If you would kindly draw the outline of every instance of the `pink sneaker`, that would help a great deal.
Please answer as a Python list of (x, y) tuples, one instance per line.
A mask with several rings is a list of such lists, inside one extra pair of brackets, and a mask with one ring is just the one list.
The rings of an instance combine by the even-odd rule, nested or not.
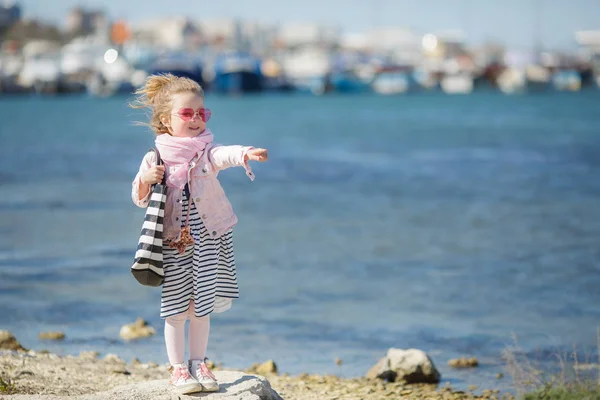
[(171, 367), (171, 376), (170, 383), (174, 388), (175, 391), (180, 394), (188, 394), (192, 393), (201, 392), (203, 388), (201, 384), (191, 375), (187, 366), (183, 364), (176, 364)]
[(191, 373), (194, 378), (196, 378), (199, 383), (203, 388), (203, 391), (208, 392), (215, 392), (219, 390), (219, 386), (215, 377), (208, 367), (205, 362), (207, 360), (206, 358), (203, 360), (190, 360), (189, 363)]

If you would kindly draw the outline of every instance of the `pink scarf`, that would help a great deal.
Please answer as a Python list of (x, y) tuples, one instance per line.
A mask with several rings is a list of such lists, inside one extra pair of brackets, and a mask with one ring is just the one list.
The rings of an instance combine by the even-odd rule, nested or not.
[(165, 165), (169, 172), (167, 179), (167, 186), (183, 189), (187, 181), (187, 174), (191, 160), (198, 155), (202, 154), (208, 144), (212, 143), (213, 139), (213, 133), (207, 128), (197, 136), (193, 137), (177, 137), (166, 134), (158, 135), (155, 140), (155, 144)]

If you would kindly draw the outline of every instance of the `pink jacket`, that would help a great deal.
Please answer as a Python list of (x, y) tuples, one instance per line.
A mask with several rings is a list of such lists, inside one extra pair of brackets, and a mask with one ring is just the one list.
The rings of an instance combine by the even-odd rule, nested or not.
[[(239, 166), (244, 167), (249, 178), (254, 181), (254, 176), (249, 166), (244, 164), (244, 155), (253, 147), (234, 145), (235, 146), (209, 145), (202, 155), (192, 160), (188, 174), (190, 195), (205, 226), (212, 237), (217, 238), (237, 224), (237, 218), (217, 178), (218, 172), (230, 167)], [(180, 231), (182, 216), (182, 203), (183, 191), (172, 187), (168, 187), (163, 224), (163, 240), (176, 240)], [(139, 188), (141, 175), (147, 170), (156, 164), (156, 156), (154, 152), (148, 152), (143, 159), (138, 172), (132, 184), (132, 201), (139, 207), (147, 207), (149, 201), (150, 193), (143, 199), (139, 200)], [(170, 174), (167, 168), (166, 175)]]

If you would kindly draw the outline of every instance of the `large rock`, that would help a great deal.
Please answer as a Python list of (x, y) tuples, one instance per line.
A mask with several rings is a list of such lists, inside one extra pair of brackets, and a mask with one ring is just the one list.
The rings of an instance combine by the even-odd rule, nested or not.
[(110, 391), (99, 393), (93, 396), (85, 397), (91, 400), (102, 400), (106, 399), (125, 400), (134, 400), (151, 399), (155, 400), (188, 399), (192, 399), (201, 397), (204, 399), (215, 399), (272, 400), (282, 400), (278, 393), (273, 390), (268, 382), (264, 377), (256, 375), (248, 375), (242, 372), (236, 371), (214, 371), (220, 386), (219, 392), (211, 393), (200, 393), (188, 395), (178, 395), (174, 393), (167, 380), (157, 380), (118, 387)]
[(134, 323), (124, 325), (120, 330), (120, 337), (125, 340), (133, 340), (147, 337), (155, 335), (155, 329), (148, 325), (146, 321), (139, 317)]
[(4, 349), (22, 351), (28, 351), (25, 349), (21, 345), (16, 339), (13, 334), (6, 330), (0, 330), (0, 349)]
[(441, 376), (439, 372), (435, 367), (433, 362), (425, 352), (417, 349), (410, 349), (406, 350), (393, 348), (389, 348), (386, 357), (379, 360), (378, 363), (367, 372), (366, 377), (370, 379), (381, 379), (392, 382), (401, 381), (408, 383), (439, 383)]
[(31, 400), (35, 399), (48, 400), (172, 400), (191, 400), (199, 398), (209, 400), (213, 399), (244, 400), (282, 400), (278, 393), (271, 388), (270, 384), (264, 377), (256, 375), (250, 375), (237, 371), (212, 371), (216, 376), (220, 386), (219, 392), (209, 393), (199, 393), (188, 395), (183, 395), (174, 393), (167, 380), (154, 380), (117, 387), (113, 389), (91, 395), (89, 394), (71, 397), (61, 396), (20, 395), (6, 396), (1, 398), (19, 400)]

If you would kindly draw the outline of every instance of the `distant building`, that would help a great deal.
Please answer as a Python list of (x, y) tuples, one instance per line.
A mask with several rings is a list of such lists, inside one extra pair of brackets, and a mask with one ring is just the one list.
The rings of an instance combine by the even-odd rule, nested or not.
[(231, 49), (261, 53), (267, 52), (274, 44), (276, 32), (276, 28), (270, 25), (257, 22), (236, 20), (237, 19), (206, 19), (199, 23), (208, 43), (220, 49)]
[(272, 49), (276, 42), (277, 27), (273, 25), (255, 22), (246, 22), (239, 24), (239, 28), (240, 38), (245, 47), (241, 48), (243, 50), (248, 50), (256, 53), (263, 54), (267, 53)]
[(240, 23), (233, 19), (212, 19), (208, 20), (203, 20), (199, 23), (208, 43), (218, 48), (233, 48), (240, 45), (238, 42), (242, 40), (241, 35)]
[(575, 36), (577, 43), (592, 54), (595, 55), (600, 55), (600, 30), (589, 30), (585, 31), (576, 31)]
[(100, 11), (88, 11), (76, 6), (67, 14), (65, 22), (65, 29), (68, 34), (75, 35), (87, 35), (99, 32), (100, 31), (106, 31), (108, 25), (108, 21), (104, 13)]
[(157, 20), (148, 20), (133, 27), (132, 37), (138, 44), (166, 50), (180, 50), (184, 49), (197, 48), (205, 42), (205, 36), (200, 27), (186, 18), (182, 17), (177, 17), (173, 18), (168, 18)]
[(11, 1), (6, 0), (2, 3), (0, 3), (0, 31), (9, 28), (21, 19), (21, 8), (16, 3)]
[(373, 29), (367, 33), (367, 38), (370, 50), (378, 54), (389, 56), (393, 62), (403, 65), (414, 65), (418, 63), (421, 57), (422, 50), (421, 43), (421, 36), (415, 33), (412, 29), (403, 27), (382, 27)]
[(279, 28), (277, 35), (277, 40), (280, 45), (287, 48), (294, 48), (306, 46), (319, 46), (324, 48), (328, 48), (338, 46), (341, 40), (341, 29), (335, 27), (323, 25), (315, 23), (294, 23), (284, 25)]

